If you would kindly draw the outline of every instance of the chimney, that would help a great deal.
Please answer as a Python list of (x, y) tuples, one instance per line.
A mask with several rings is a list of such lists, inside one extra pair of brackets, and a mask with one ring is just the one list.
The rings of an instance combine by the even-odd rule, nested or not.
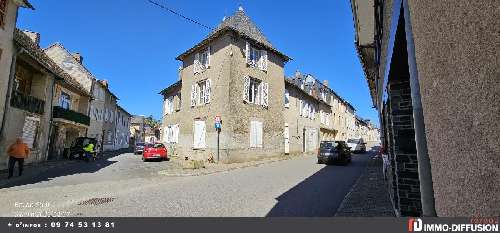
[(329, 87), (328, 84), (329, 84), (328, 80), (323, 80), (323, 85), (327, 87)]
[(300, 78), (301, 74), (299, 70), (296, 70), (295, 75), (294, 74), (295, 78)]
[(39, 33), (26, 30), (23, 30), (24, 33), (39, 47), (40, 41), (40, 35)]
[(78, 53), (73, 53), (72, 55), (75, 59), (76, 60), (81, 64), (83, 64), (83, 57), (80, 53), (76, 52)]
[(181, 66), (179, 66), (178, 71), (178, 80), (182, 80), (181, 79), (182, 75), (181, 77), (183, 67)]
[(108, 80), (99, 80), (99, 81), (104, 87), (108, 88), (109, 84), (108, 85)]

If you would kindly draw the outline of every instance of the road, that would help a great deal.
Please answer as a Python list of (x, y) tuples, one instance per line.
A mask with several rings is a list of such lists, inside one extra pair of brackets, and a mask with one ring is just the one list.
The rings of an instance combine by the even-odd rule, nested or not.
[(329, 166), (317, 164), (313, 156), (298, 158), (208, 175), (187, 177), (169, 177), (158, 175), (158, 171), (168, 168), (170, 162), (143, 163), (138, 156), (128, 153), (111, 158), (106, 161), (100, 161), (101, 165), (77, 163), (60, 170), (47, 171), (32, 182), (23, 182), (29, 184), (0, 189), (0, 216), (32, 215), (37, 216), (53, 215), (72, 216), (223, 216), (231, 217), (244, 216), (333, 216), (338, 207), (364, 169), (371, 157), (369, 153), (354, 155), (352, 164), (345, 166)]

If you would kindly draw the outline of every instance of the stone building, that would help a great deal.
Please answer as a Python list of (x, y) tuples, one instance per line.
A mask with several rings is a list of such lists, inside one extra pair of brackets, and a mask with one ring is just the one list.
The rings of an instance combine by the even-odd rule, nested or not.
[(127, 112), (124, 108), (118, 105), (117, 106), (116, 123), (115, 144), (115, 150), (128, 148), (130, 147), (129, 143), (130, 137), (130, 126), (131, 114)]
[(384, 1), (378, 0), (365, 1), (351, 0), (355, 29), (356, 45), (369, 87), (374, 106), (378, 109), (381, 123), (383, 144), (387, 151), (390, 163), (389, 177), (392, 200), (397, 213), (402, 216), (500, 216), (500, 139), (500, 122), (498, 117), (500, 106), (500, 67), (498, 61), (498, 50), (494, 45), (500, 44), (500, 38), (498, 34), (500, 10), (496, 1), (419, 1), (397, 0)]
[(55, 43), (44, 49), (45, 53), (51, 58), (64, 70), (82, 85), (86, 91), (92, 93), (92, 97), (88, 114), (90, 117), (90, 125), (86, 133), (88, 137), (96, 138), (98, 142), (98, 147), (104, 151), (113, 150), (117, 147), (115, 144), (116, 140), (115, 135), (117, 126), (116, 125), (116, 118), (118, 111), (117, 105), (118, 97), (110, 90), (108, 81), (104, 80), (99, 80), (83, 65), (83, 56), (79, 53), (70, 53), (61, 43)]
[[(233, 16), (227, 18), (201, 42), (177, 57), (182, 63), (182, 68), (180, 72), (180, 83), (176, 83), (174, 88), (167, 88), (164, 92), (166, 110), (163, 117), (163, 131), (172, 129), (173, 138), (165, 137), (163, 139), (173, 142), (176, 152), (187, 156), (193, 159), (204, 159), (211, 155), (216, 157), (218, 141), (220, 150), (220, 160), (228, 162), (244, 161), (262, 156), (276, 156), (282, 154), (284, 150), (283, 136), (284, 126), (283, 110), (284, 76), (284, 65), (290, 58), (277, 50), (273, 46), (240, 8)], [(222, 120), (222, 127), (220, 133), (214, 128), (215, 116), (220, 116)], [(180, 102), (177, 110), (171, 100), (175, 101), (180, 95)], [(168, 132), (163, 132), (163, 135), (172, 135)]]
[(138, 142), (145, 142), (145, 118), (146, 117), (142, 116), (133, 115), (131, 118), (130, 123), (130, 144), (133, 145)]
[(18, 11), (19, 7), (34, 9), (32, 5), (27, 1), (2, 0), (0, 3), (0, 121), (2, 125), (2, 129), (5, 122), (4, 117), (4, 111), (8, 103), (7, 99), (8, 93), (9, 82), (11, 75), (11, 71), (13, 64), (13, 58), (17, 56), (18, 51), (16, 49), (14, 42), (14, 33), (16, 26)]
[[(49, 159), (49, 151), (50, 133), (53, 129), (51, 122), (66, 122), (71, 124), (74, 118), (73, 114), (67, 114), (69, 109), (59, 109), (59, 106), (54, 105), (55, 99), (58, 95), (58, 87), (63, 88), (82, 99), (82, 103), (77, 103), (78, 108), (83, 110), (89, 105), (84, 102), (88, 101), (89, 93), (50, 59), (38, 45), (40, 34), (26, 31), (24, 32), (17, 29), (14, 32), (13, 40), (16, 53), (12, 60), (12, 65), (9, 71), (8, 93), (6, 97), (7, 104), (5, 108), (1, 131), (0, 150), (3, 151), (19, 137), (23, 138), (24, 142), (31, 148), (31, 153), (26, 163), (43, 161)], [(6, 155), (2, 152), (2, 160), (6, 162), (0, 165), (5, 168), (7, 159)], [(87, 115), (82, 114), (84, 118)]]

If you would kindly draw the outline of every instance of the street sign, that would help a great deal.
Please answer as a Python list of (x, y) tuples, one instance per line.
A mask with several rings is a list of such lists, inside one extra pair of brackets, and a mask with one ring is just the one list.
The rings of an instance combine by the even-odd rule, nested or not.
[(215, 124), (215, 128), (217, 129), (221, 129), (221, 124), (222, 123), (218, 122), (216, 123)]
[(218, 123), (222, 122), (221, 121), (221, 117), (220, 116), (216, 116), (215, 118), (215, 122)]

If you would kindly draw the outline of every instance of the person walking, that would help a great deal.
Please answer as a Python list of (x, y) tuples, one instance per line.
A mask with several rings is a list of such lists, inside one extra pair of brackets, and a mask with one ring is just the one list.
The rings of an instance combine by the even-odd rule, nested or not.
[(9, 146), (7, 153), (9, 156), (8, 173), (9, 173), (8, 177), (9, 179), (13, 176), (15, 164), (17, 162), (18, 164), (19, 176), (21, 176), (23, 171), (24, 159), (28, 157), (30, 152), (29, 148), (28, 148), (27, 144), (25, 144), (21, 138), (17, 138), (15, 143)]

